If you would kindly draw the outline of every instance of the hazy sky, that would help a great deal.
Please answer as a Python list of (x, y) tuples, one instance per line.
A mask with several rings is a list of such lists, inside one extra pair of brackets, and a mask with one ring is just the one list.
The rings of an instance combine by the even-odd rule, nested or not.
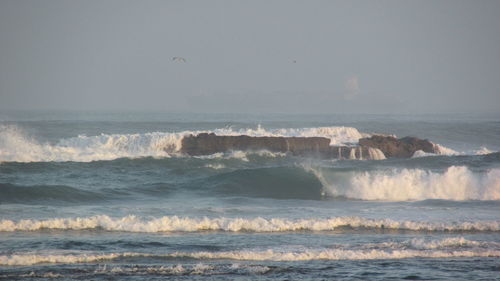
[[(0, 109), (125, 110), (150, 110), (220, 112), (252, 112), (353, 113), (494, 112), (500, 109), (500, 1), (291, 1), (287, 0), (239, 1), (166, 1), (84, 0), (78, 1), (0, 0)], [(172, 57), (183, 57), (185, 61)]]

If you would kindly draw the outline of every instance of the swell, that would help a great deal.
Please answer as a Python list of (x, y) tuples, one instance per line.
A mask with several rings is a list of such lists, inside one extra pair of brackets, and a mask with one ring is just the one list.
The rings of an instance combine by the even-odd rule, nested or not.
[(260, 197), (278, 199), (292, 199), (319, 200), (323, 198), (323, 188), (320, 181), (311, 173), (299, 168), (293, 167), (268, 167), (270, 168), (241, 169), (225, 173), (221, 173), (202, 180), (204, 189), (209, 187), (210, 192), (214, 191), (221, 195), (232, 196), (237, 196)]
[(7, 183), (0, 183), (0, 190), (1, 194), (0, 199), (0, 203), (20, 203), (24, 204), (29, 203), (40, 203), (41, 201), (50, 202), (58, 201), (73, 202), (87, 202), (106, 199), (105, 195), (95, 192), (80, 190), (69, 186), (59, 185), (33, 185), (29, 186), (23, 185), (18, 185)]
[(29, 252), (0, 255), (0, 265), (11, 266), (30, 265), (44, 263), (60, 263), (69, 264), (142, 258), (171, 259), (188, 259), (207, 260), (218, 259), (264, 261), (299, 261), (322, 260), (368, 260), (391, 259), (426, 258), (443, 258), (500, 257), (499, 243), (493, 242), (488, 242), (469, 240), (462, 237), (453, 237), (435, 240), (414, 239), (400, 242), (378, 243), (355, 245), (336, 245), (332, 248), (307, 248), (299, 250), (273, 249), (246, 249), (226, 251), (173, 252), (161, 253), (149, 253), (127, 252), (104, 253), (88, 252), (77, 254), (53, 251), (51, 253)]
[[(206, 197), (250, 197), (280, 199), (324, 200), (350, 199), (375, 201), (403, 201), (440, 200), (463, 201), (475, 200), (486, 201), (500, 201), (500, 168), (453, 166), (438, 169), (420, 168), (394, 168), (394, 162), (391, 166), (377, 165), (340, 165), (326, 166), (316, 162), (296, 163), (285, 160), (277, 160), (243, 164), (237, 164), (230, 162), (194, 159), (188, 161), (171, 159), (158, 160), (152, 159), (141, 160), (117, 160), (112, 164), (103, 166), (99, 163), (86, 163), (85, 177), (104, 177), (105, 181), (95, 181), (100, 188), (79, 183), (79, 179), (63, 179), (74, 182), (75, 186), (43, 184), (21, 185), (9, 183), (0, 183), (0, 202), (23, 203), (48, 201), (89, 202), (93, 200), (113, 200), (126, 198), (133, 199), (138, 197), (163, 198), (173, 196), (180, 193)], [(0, 168), (0, 172), (15, 173), (22, 170), (21, 176), (28, 178), (25, 171), (30, 168), (23, 166), (32, 164), (9, 163)], [(35, 175), (42, 173), (45, 178), (53, 173), (56, 178), (60, 173), (59, 167), (33, 167)], [(81, 165), (74, 163), (68, 171), (83, 171)], [(132, 173), (139, 178), (129, 177), (124, 179), (123, 173)], [(38, 175), (31, 181), (40, 182)], [(141, 171), (137, 171), (137, 164), (141, 165)]]
[(390, 219), (374, 219), (359, 217), (340, 217), (320, 219), (301, 219), (267, 218), (258, 217), (254, 218), (210, 218), (206, 217), (198, 218), (171, 216), (167, 216), (151, 219), (145, 219), (133, 215), (119, 218), (115, 218), (104, 215), (70, 218), (57, 218), (41, 220), (30, 219), (15, 221), (6, 219), (0, 220), (0, 232), (26, 231), (59, 230), (93, 230), (146, 233), (169, 232), (200, 232), (211, 231), (234, 232), (285, 232), (318, 231), (331, 231), (351, 229), (377, 229), (400, 230), (432, 232), (500, 232), (500, 221), (476, 221), (448, 222), (440, 221), (436, 222), (418, 221), (398, 221)]

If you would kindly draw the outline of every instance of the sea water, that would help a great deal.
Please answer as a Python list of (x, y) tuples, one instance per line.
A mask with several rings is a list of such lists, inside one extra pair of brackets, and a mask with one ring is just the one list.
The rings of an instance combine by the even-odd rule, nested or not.
[[(0, 279), (79, 279), (110, 280), (203, 279), (232, 280), (265, 279), (331, 279), (354, 280), (421, 279), (492, 280), (500, 276), (500, 168), (500, 148), (500, 117), (492, 115), (369, 115), (188, 114), (124, 112), (12, 112), (0, 114)], [(376, 134), (427, 138), (440, 146), (442, 154), (436, 155), (418, 152), (412, 158), (371, 160), (357, 159), (324, 159), (304, 158), (266, 151), (232, 151), (190, 158), (180, 152), (182, 136), (212, 131), (219, 135), (286, 136), (321, 136), (329, 138), (332, 145), (355, 145), (360, 138)]]

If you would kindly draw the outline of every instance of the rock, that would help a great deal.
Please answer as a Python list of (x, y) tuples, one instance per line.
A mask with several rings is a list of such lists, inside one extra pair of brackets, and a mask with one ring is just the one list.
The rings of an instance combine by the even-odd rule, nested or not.
[[(201, 133), (197, 135), (190, 135), (183, 138), (181, 152), (192, 156), (205, 155), (237, 150), (244, 151), (249, 151), (266, 150), (274, 152), (288, 153), (297, 156), (321, 158), (334, 159), (373, 159), (374, 154), (368, 147), (330, 146), (330, 139), (322, 137), (253, 137), (244, 135), (236, 136), (218, 136), (213, 133)], [(375, 158), (380, 160), (380, 157)]]
[(389, 136), (382, 136), (376, 135), (369, 138), (364, 138), (359, 140), (359, 146), (352, 147), (348, 146), (330, 146), (330, 139), (322, 137), (273, 137), (269, 136), (259, 137), (253, 137), (245, 135), (235, 136), (218, 136), (213, 133), (201, 133), (197, 135), (190, 135), (183, 138), (181, 152), (192, 156), (203, 155), (239, 150), (240, 151), (249, 151), (266, 150), (274, 152), (288, 153), (297, 156), (333, 159), (382, 159), (392, 157), (411, 157), (418, 150), (430, 153), (437, 153), (437, 147), (429, 141), (411, 137), (407, 137), (399, 139)]
[(299, 155), (310, 153), (320, 153), (329, 149), (330, 140), (328, 138), (318, 137), (252, 137), (244, 135), (236, 136), (218, 136), (213, 133), (202, 133), (195, 136), (191, 135), (183, 138), (181, 152), (191, 155), (205, 155), (234, 150), (240, 150), (244, 151), (251, 150), (268, 150), (274, 152), (290, 152)]
[(359, 140), (359, 145), (364, 146), (380, 149), (384, 154), (388, 158), (394, 157), (399, 158), (407, 158), (412, 157), (415, 152), (419, 150), (429, 153), (439, 153), (438, 147), (431, 142), (427, 140), (420, 139), (415, 137), (406, 137), (398, 139), (391, 136), (387, 136), (375, 135), (368, 138), (363, 138)]

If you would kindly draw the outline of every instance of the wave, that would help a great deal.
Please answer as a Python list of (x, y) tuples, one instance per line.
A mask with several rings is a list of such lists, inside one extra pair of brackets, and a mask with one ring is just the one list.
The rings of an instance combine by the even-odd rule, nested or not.
[[(183, 169), (193, 170), (197, 166), (197, 177), (186, 178), (178, 182), (161, 181), (138, 184), (111, 189), (104, 186), (89, 190), (78, 185), (73, 186), (43, 184), (23, 185), (0, 183), (1, 196), (0, 203), (61, 202), (89, 202), (103, 200), (119, 200), (124, 198), (145, 197), (164, 198), (180, 192), (192, 194), (196, 196), (223, 197), (244, 197), (282, 199), (317, 200), (339, 200), (352, 199), (356, 200), (399, 201), (442, 200), (463, 201), (470, 200), (491, 201), (500, 200), (500, 169), (496, 168), (475, 172), (464, 166), (451, 166), (440, 172), (425, 169), (395, 168), (382, 168), (370, 169), (371, 165), (349, 167), (334, 163), (335, 167), (313, 166), (317, 162), (293, 163), (284, 163), (291, 166), (263, 167), (260, 162), (253, 163), (258, 167), (236, 167), (230, 163), (190, 159), (198, 163), (183, 163)], [(157, 161), (165, 166), (165, 161), (178, 161), (169, 159)], [(134, 164), (137, 160), (125, 160)], [(411, 161), (423, 161), (423, 159), (415, 159)], [(472, 156), (484, 158), (488, 156)], [(130, 163), (119, 163), (126, 165)]]
[(0, 183), (0, 188), (2, 196), (0, 198), (0, 203), (24, 203), (35, 202), (39, 203), (39, 200), (54, 201), (81, 202), (85, 202), (105, 199), (105, 197), (101, 194), (89, 191), (83, 191), (72, 187), (61, 185), (41, 185), (27, 186), (4, 183)]
[(91, 254), (77, 255), (43, 255), (35, 254), (31, 255), (27, 254), (18, 255), (0, 256), (0, 265), (15, 266), (23, 266), (46, 263), (62, 263), (67, 264), (82, 263), (99, 262), (125, 258), (135, 258), (139, 257), (156, 258), (180, 258), (201, 259), (205, 260), (214, 259), (244, 260), (261, 261), (300, 261), (323, 260), (367, 260), (390, 259), (427, 258), (460, 258), (483, 257), (500, 257), (500, 250), (486, 250), (482, 249), (477, 251), (468, 250), (446, 251), (401, 250), (397, 251), (371, 250), (367, 251), (357, 250), (336, 250), (324, 250), (297, 252), (279, 252), (271, 250), (263, 251), (241, 251), (215, 252), (177, 252), (172, 254), (160, 255), (156, 254), (134, 253)]
[(157, 157), (168, 157), (170, 153), (179, 151), (181, 147), (182, 133), (165, 133), (155, 132), (143, 134), (102, 134), (99, 136), (86, 136), (82, 135), (77, 137), (62, 139), (56, 144), (40, 143), (34, 139), (29, 137), (20, 128), (13, 126), (0, 126), (0, 161), (11, 162), (50, 162), (55, 161), (59, 162), (64, 161), (87, 162), (99, 160), (112, 160), (126, 157), (130, 158), (150, 156)]
[(451, 166), (442, 173), (421, 169), (394, 169), (386, 171), (346, 172), (341, 172), (304, 165), (305, 169), (312, 172), (322, 184), (327, 195), (345, 197), (355, 199), (372, 200), (402, 201), (436, 199), (451, 200), (500, 200), (500, 169), (492, 169), (484, 173), (474, 173), (465, 166)]
[[(63, 252), (59, 253), (52, 251), (46, 254), (38, 252), (34, 253), (16, 253), (8, 255), (0, 255), (0, 265), (15, 266), (45, 263), (62, 263), (66, 264), (85, 263), (128, 258), (156, 258), (173, 259), (182, 258), (207, 260), (216, 259), (266, 261), (299, 261), (322, 260), (365, 260), (388, 259), (429, 258), (500, 257), (499, 243), (467, 240), (461, 237), (427, 241), (423, 240), (368, 244), (362, 245), (335, 245), (331, 248), (313, 249), (304, 249), (292, 251), (281, 249), (253, 250), (255, 249), (213, 252), (204, 251), (198, 252), (176, 252), (160, 254), (130, 252), (120, 253), (99, 253), (91, 252), (75, 254)], [(182, 271), (182, 267), (177, 267), (177, 271)]]
[(342, 217), (319, 219), (301, 219), (267, 218), (258, 217), (254, 218), (210, 218), (206, 217), (200, 218), (195, 218), (172, 216), (167, 216), (151, 219), (142, 219), (134, 215), (118, 218), (113, 218), (106, 215), (100, 215), (91, 217), (63, 218), (57, 218), (42, 220), (35, 220), (29, 219), (16, 221), (5, 219), (0, 221), (0, 232), (55, 230), (95, 230), (148, 233), (165, 232), (194, 232), (213, 231), (236, 232), (284, 232), (307, 231), (331, 231), (347, 229), (379, 229), (421, 231), (454, 232), (496, 232), (500, 231), (500, 221), (438, 222), (412, 221), (397, 221), (390, 219), (373, 219), (358, 217)]
[(324, 198), (323, 188), (320, 181), (312, 174), (302, 169), (295, 167), (266, 167), (268, 168), (241, 169), (219, 174), (202, 179), (199, 184), (194, 184), (211, 193), (212, 195), (215, 191), (220, 196), (236, 196), (255, 197), (279, 199), (292, 199), (315, 200), (320, 200)]
[[(56, 144), (42, 143), (26, 134), (22, 129), (14, 125), (0, 125), (0, 162), (62, 162), (69, 161), (80, 162), (103, 161), (121, 158), (156, 157), (163, 158), (163, 157), (180, 156), (181, 145), (183, 137), (190, 135), (196, 135), (200, 133), (214, 133), (218, 135), (233, 136), (245, 135), (259, 137), (263, 136), (284, 137), (324, 137), (330, 139), (330, 146), (356, 144), (360, 138), (372, 136), (370, 134), (359, 132), (356, 128), (340, 126), (303, 128), (288, 128), (264, 129), (259, 125), (256, 129), (250, 128), (241, 129), (219, 128), (212, 130), (169, 132), (152, 132), (140, 134), (103, 134), (95, 136), (80, 135), (75, 137), (60, 139)], [(440, 155), (460, 155), (460, 153), (438, 144)], [(384, 153), (372, 148), (369, 152), (374, 159), (385, 159)], [(425, 156), (430, 156), (435, 154), (428, 154), (416, 153), (414, 157)], [(490, 150), (483, 149), (476, 152), (482, 155)], [(232, 155), (236, 158), (247, 159), (242, 155)], [(226, 153), (210, 157), (227, 157)]]
[(103, 134), (96, 136), (87, 136), (83, 135), (59, 140), (56, 144), (41, 143), (30, 137), (21, 129), (14, 125), (0, 125), (0, 162), (49, 162), (54, 161), (61, 162), (65, 161), (86, 162), (102, 160), (111, 160), (119, 158), (156, 157), (169, 157), (173, 155), (178, 155), (181, 148), (181, 142), (183, 137), (191, 134), (208, 133), (212, 132), (219, 135), (280, 136), (299, 136), (303, 137), (318, 136), (330, 138), (332, 146), (347, 143), (356, 143), (359, 139), (369, 135), (360, 133), (357, 129), (349, 127), (324, 127), (295, 129), (291, 128), (271, 129), (267, 130), (259, 126), (255, 129), (243, 129), (235, 130), (231, 128), (221, 128), (210, 131), (155, 132), (140, 134)]
[[(41, 278), (50, 279), (54, 278), (81, 279), (84, 275), (87, 280), (89, 273), (92, 277), (98, 275), (99, 279), (103, 279), (103, 275), (120, 276), (121, 279), (128, 275), (137, 276), (164, 276), (209, 275), (215, 275), (217, 276), (235, 274), (241, 275), (256, 274), (265, 274), (273, 271), (277, 269), (281, 272), (291, 269), (279, 268), (275, 266), (265, 266), (261, 265), (233, 263), (234, 264), (206, 264), (200, 263), (192, 264), (165, 265), (159, 265), (149, 264), (145, 265), (131, 264), (108, 264), (96, 265), (96, 267), (91, 267), (79, 268), (76, 274), (74, 273), (67, 274), (67, 272), (55, 272), (40, 270), (41, 272), (32, 271), (29, 273), (14, 273), (0, 274), (0, 278), (3, 278), (7, 280), (23, 278)], [(22, 265), (20, 264), (11, 264), (14, 265)]]

